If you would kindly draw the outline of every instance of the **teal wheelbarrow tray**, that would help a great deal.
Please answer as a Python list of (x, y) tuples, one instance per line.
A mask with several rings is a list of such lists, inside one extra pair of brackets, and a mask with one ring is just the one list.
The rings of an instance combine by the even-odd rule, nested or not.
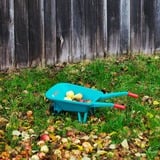
[[(90, 111), (93, 109), (101, 107), (108, 107), (112, 108), (125, 109), (125, 106), (123, 105), (112, 103), (103, 102), (103, 100), (110, 98), (112, 98), (122, 96), (129, 96), (137, 99), (138, 95), (127, 91), (121, 92), (103, 93), (103, 92), (98, 90), (85, 87), (82, 86), (69, 83), (58, 83), (50, 88), (46, 93), (46, 98), (52, 102), (52, 106), (54, 106), (52, 110), (53, 112), (57, 112), (58, 113), (62, 111), (77, 112), (79, 122), (85, 123), (87, 119), (88, 113)], [(75, 94), (80, 93), (83, 95), (83, 99), (85, 100), (89, 100), (89, 102), (84, 102), (65, 100), (64, 97), (66, 96), (66, 92), (72, 90)]]

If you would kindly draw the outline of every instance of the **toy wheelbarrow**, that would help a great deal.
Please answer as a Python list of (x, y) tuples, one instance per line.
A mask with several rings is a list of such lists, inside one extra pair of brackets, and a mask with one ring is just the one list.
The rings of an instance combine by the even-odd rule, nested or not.
[[(88, 88), (78, 85), (67, 83), (58, 83), (50, 88), (46, 93), (46, 97), (51, 101), (54, 107), (53, 108), (53, 112), (58, 112), (58, 113), (62, 111), (77, 112), (79, 122), (81, 122), (85, 123), (87, 119), (88, 113), (90, 110), (101, 107), (109, 107), (114, 108), (125, 109), (125, 106), (118, 104), (103, 102), (101, 101), (110, 98), (122, 96), (126, 96), (126, 95), (134, 98), (138, 98), (138, 95), (130, 92), (120, 92), (104, 93), (101, 91), (94, 89)], [(68, 100), (63, 97), (66, 97), (66, 93), (69, 91), (73, 91), (75, 94), (80, 93), (83, 95), (83, 101), (80, 101)]]

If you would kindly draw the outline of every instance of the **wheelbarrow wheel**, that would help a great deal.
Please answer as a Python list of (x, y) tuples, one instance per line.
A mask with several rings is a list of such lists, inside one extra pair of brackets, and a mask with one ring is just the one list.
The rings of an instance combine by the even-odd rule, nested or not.
[(56, 110), (56, 108), (53, 102), (52, 102), (49, 107), (49, 112), (54, 115), (56, 115), (61, 112), (61, 113), (65, 112), (61, 110)]
[(49, 106), (49, 111), (52, 115), (54, 112), (54, 104), (52, 102)]
[(91, 108), (89, 111), (89, 115), (91, 115), (91, 116), (95, 114), (96, 109), (95, 108)]
[(59, 113), (55, 110), (54, 103), (51, 103), (49, 107), (49, 111), (50, 113), (56, 115), (54, 114), (58, 114)]

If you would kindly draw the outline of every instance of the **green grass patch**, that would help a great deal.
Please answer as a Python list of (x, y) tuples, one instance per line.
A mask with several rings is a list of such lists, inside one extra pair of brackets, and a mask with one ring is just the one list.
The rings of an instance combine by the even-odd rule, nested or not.
[[(65, 138), (68, 128), (76, 129), (79, 132), (88, 135), (92, 134), (97, 135), (104, 133), (111, 137), (111, 143), (120, 146), (123, 140), (127, 139), (130, 147), (136, 149), (135, 153), (128, 152), (126, 156), (130, 155), (131, 158), (136, 157), (136, 150), (139, 154), (141, 158), (141, 152), (149, 159), (153, 159), (159, 156), (160, 146), (160, 95), (160, 58), (157, 56), (150, 56), (138, 55), (131, 57), (122, 57), (116, 58), (98, 59), (91, 61), (86, 61), (75, 64), (68, 64), (60, 68), (55, 67), (42, 69), (38, 68), (28, 69), (22, 69), (18, 71), (4, 72), (0, 72), (0, 111), (1, 117), (6, 120), (0, 123), (0, 140), (13, 148), (19, 145), (19, 139), (14, 139), (12, 133), (14, 130), (25, 131), (29, 129), (33, 129), (38, 138), (39, 135), (47, 129), (47, 127), (52, 125), (55, 129), (55, 134)], [(67, 82), (81, 85), (89, 87), (93, 87), (106, 92), (129, 91), (139, 94), (139, 99), (133, 99), (129, 97), (122, 97), (109, 99), (108, 101), (123, 104), (127, 106), (126, 110), (120, 111), (115, 109), (103, 108), (96, 109), (95, 113), (89, 113), (87, 124), (82, 124), (77, 121), (77, 114), (73, 113), (67, 113), (51, 114), (49, 111), (50, 102), (45, 97), (45, 92), (53, 85), (60, 82)], [(32, 111), (33, 115), (30, 117), (26, 116), (28, 111)], [(33, 140), (34, 146), (35, 146), (37, 139)], [(3, 147), (3, 152), (5, 151)]]

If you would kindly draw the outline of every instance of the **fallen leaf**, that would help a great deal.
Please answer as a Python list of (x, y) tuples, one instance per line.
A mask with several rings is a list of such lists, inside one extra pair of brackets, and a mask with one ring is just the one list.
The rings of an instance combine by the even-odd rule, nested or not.
[(122, 147), (126, 149), (129, 149), (129, 147), (127, 139), (124, 139), (121, 143)]
[(83, 142), (82, 145), (84, 148), (84, 149), (87, 153), (92, 152), (93, 148), (89, 142)]
[(5, 133), (4, 130), (0, 130), (0, 138), (3, 138)]
[(6, 118), (2, 117), (0, 117), (0, 128), (6, 126), (6, 125), (8, 122), (8, 120)]
[(26, 90), (23, 90), (24, 95), (25, 94), (26, 94), (30, 93)]
[(68, 159), (72, 156), (71, 155), (70, 151), (66, 150), (68, 151), (65, 151), (64, 156), (62, 156), (66, 159)]
[(41, 146), (40, 150), (41, 152), (48, 153), (49, 151), (49, 149), (47, 145), (42, 145), (44, 146)]
[(80, 150), (74, 149), (73, 151), (72, 149), (72, 154), (76, 156), (77, 157), (79, 157), (80, 156), (82, 152)]
[(29, 136), (28, 132), (24, 131), (21, 133), (22, 137), (22, 138), (24, 141), (29, 139), (30, 138), (30, 134)]
[(96, 154), (99, 155), (103, 155), (107, 153), (107, 151), (103, 150), (98, 150)]
[(160, 102), (159, 102), (155, 100), (154, 102), (153, 100), (153, 105), (156, 106), (160, 104)]
[(62, 159), (62, 153), (60, 149), (56, 149), (54, 152), (54, 155), (58, 156), (56, 157)]
[(113, 149), (111, 150), (116, 149), (116, 145), (114, 144), (110, 144), (109, 147), (109, 149)]
[(40, 160), (39, 156), (37, 155), (32, 155), (31, 159), (29, 160)]
[(26, 112), (28, 118), (32, 117), (33, 115), (33, 113), (30, 109), (28, 112), (27, 110), (27, 114)]
[(13, 136), (20, 136), (21, 134), (21, 132), (17, 130), (13, 130), (12, 133)]
[(146, 116), (151, 119), (152, 117), (153, 119), (153, 114), (149, 112), (147, 112)]
[(81, 159), (83, 160), (90, 160), (92, 159), (86, 156)]

